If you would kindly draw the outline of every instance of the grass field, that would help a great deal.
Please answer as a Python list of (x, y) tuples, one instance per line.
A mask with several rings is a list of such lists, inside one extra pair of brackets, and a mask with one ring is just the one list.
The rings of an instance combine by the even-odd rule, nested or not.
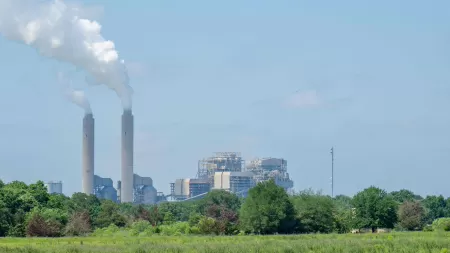
[(420, 232), (414, 233), (368, 234), (324, 235), (263, 236), (208, 237), (204, 236), (172, 236), (126, 237), (102, 237), (66, 238), (51, 239), (43, 238), (0, 238), (0, 252), (13, 253), (19, 252), (34, 253), (67, 252), (71, 253), (98, 252), (128, 252), (133, 253), (156, 252), (274, 252), (363, 252), (393, 252), (400, 253), (405, 252), (424, 253), (434, 252), (438, 253), (450, 252), (450, 233), (429, 233)]

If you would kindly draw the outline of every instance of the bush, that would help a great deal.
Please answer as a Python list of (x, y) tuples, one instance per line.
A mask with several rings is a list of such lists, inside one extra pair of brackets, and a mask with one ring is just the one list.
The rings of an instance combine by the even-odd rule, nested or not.
[(152, 236), (152, 235), (160, 233), (160, 231), (159, 227), (155, 226), (149, 226), (151, 227), (147, 227), (143, 233), (143, 235), (148, 236)]
[(80, 236), (88, 234), (91, 230), (90, 218), (89, 213), (85, 211), (86, 212), (77, 212), (73, 214), (72, 215), (69, 220), (68, 224), (66, 226), (65, 230), (65, 234), (69, 236)]
[(27, 236), (34, 237), (56, 237), (61, 236), (61, 230), (62, 226), (61, 223), (57, 222), (58, 221), (52, 220), (46, 221), (43, 216), (37, 213), (34, 213), (30, 219), (29, 219), (27, 224), (26, 231)]
[(143, 220), (139, 220), (141, 221), (137, 221), (131, 224), (131, 229), (136, 231), (138, 234), (145, 231), (150, 227), (152, 227), (152, 226), (149, 221)]
[(215, 230), (216, 224), (216, 223), (215, 219), (208, 217), (202, 217), (199, 222), (198, 225), (199, 230), (201, 234), (211, 234), (215, 233), (216, 229)]
[(412, 202), (407, 201), (400, 205), (398, 214), (399, 218), (399, 222), (397, 225), (406, 230), (414, 231), (415, 230), (421, 230), (424, 224), (423, 223), (425, 216), (425, 210), (421, 203), (416, 201)]
[(188, 222), (177, 222), (170, 225), (162, 225), (159, 227), (161, 235), (175, 235), (190, 234), (191, 232), (191, 227), (190, 227)]
[(427, 225), (423, 227), (423, 232), (432, 232), (433, 230), (432, 226), (431, 225)]
[(450, 231), (450, 218), (439, 218), (435, 220), (434, 220), (432, 224), (432, 227), (434, 231)]

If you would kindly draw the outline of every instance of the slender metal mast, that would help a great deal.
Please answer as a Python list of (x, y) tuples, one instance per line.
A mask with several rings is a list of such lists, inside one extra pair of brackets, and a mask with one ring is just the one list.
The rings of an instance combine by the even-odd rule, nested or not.
[(331, 151), (331, 194), (333, 198), (334, 196), (334, 149), (332, 146)]

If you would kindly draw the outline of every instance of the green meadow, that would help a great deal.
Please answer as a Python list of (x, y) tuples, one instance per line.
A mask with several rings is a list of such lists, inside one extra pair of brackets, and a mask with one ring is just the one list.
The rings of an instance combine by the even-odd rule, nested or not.
[(96, 252), (127, 252), (134, 253), (157, 252), (265, 252), (321, 252), (325, 253), (336, 252), (394, 252), (399, 253), (403, 252), (428, 253), (433, 252), (440, 253), (449, 252), (450, 246), (450, 233), (420, 232), (401, 232), (385, 234), (340, 234), (288, 235), (258, 236), (137, 236), (131, 236), (123, 234), (99, 237), (48, 238), (0, 238), (0, 252), (19, 253), (39, 253), (64, 252), (73, 253)]

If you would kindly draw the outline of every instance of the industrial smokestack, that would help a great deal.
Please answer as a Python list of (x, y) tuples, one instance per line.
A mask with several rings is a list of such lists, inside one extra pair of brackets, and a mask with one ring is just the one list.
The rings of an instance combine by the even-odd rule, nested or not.
[(122, 117), (122, 154), (121, 183), (121, 192), (120, 194), (122, 203), (133, 202), (133, 158), (134, 126), (134, 122), (133, 115), (131, 109), (124, 109)]
[(86, 113), (83, 119), (83, 133), (82, 156), (82, 185), (83, 193), (90, 195), (90, 194), (94, 194), (93, 190), (94, 186), (94, 136), (95, 122), (92, 113)]

